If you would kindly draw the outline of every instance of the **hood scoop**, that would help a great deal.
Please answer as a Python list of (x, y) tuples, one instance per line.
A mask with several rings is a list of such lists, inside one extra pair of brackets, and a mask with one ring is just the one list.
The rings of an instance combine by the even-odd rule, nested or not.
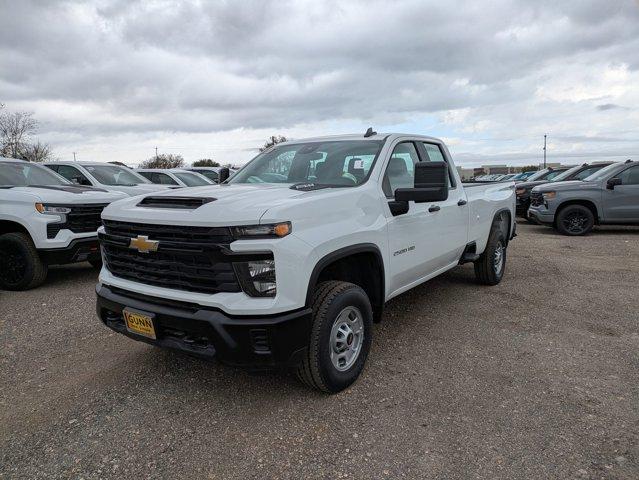
[(168, 196), (147, 196), (136, 205), (140, 207), (153, 208), (180, 209), (187, 209), (191, 210), (196, 209), (208, 203), (215, 201), (217, 198), (207, 197), (190, 197)]

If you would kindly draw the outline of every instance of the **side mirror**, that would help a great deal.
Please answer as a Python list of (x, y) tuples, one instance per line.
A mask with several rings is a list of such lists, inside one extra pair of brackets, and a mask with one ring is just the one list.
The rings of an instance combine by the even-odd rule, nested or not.
[(420, 162), (415, 165), (415, 175), (414, 188), (400, 188), (395, 190), (395, 200), (405, 202), (412, 201), (419, 203), (442, 201), (448, 199), (448, 164), (445, 162)]
[(622, 185), (622, 181), (621, 178), (617, 177), (616, 177), (609, 179), (607, 182), (606, 188), (610, 190), (614, 190), (615, 186), (617, 186)]
[(218, 174), (219, 176), (218, 183), (222, 183), (228, 179), (230, 175), (230, 173), (229, 168), (225, 167), (224, 167), (222, 168), (221, 168)]

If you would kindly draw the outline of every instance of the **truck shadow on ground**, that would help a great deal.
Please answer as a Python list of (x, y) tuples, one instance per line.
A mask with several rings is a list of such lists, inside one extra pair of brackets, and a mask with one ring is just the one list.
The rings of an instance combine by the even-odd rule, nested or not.
[[(598, 225), (589, 233), (582, 237), (602, 235), (618, 235), (639, 234), (639, 227), (635, 226), (616, 226)], [(559, 238), (576, 238), (561, 234), (553, 228), (545, 225), (531, 224), (524, 222), (522, 224), (533, 230), (535, 234), (540, 234), (550, 236), (555, 236)]]
[(45, 282), (41, 288), (57, 288), (74, 285), (80, 282), (87, 282), (89, 283), (93, 281), (97, 284), (98, 280), (99, 270), (93, 267), (87, 262), (84, 262), (76, 264), (55, 266), (50, 267)]
[[(130, 367), (122, 370), (122, 374), (133, 375), (151, 388), (161, 383), (168, 392), (187, 392), (197, 386), (198, 392), (239, 403), (270, 402), (276, 401), (289, 402), (292, 396), (308, 399), (328, 397), (323, 394), (309, 389), (298, 381), (292, 369), (253, 372), (240, 368), (225, 365), (216, 361), (207, 361), (181, 352), (161, 349), (143, 344), (126, 364), (135, 366), (135, 372), (131, 372)], [(371, 364), (382, 357), (387, 368), (393, 368), (393, 344), (384, 340), (388, 335), (400, 342), (412, 342), (416, 336), (426, 335), (435, 320), (431, 312), (444, 308), (468, 288), (476, 288), (472, 266), (455, 269), (391, 300), (387, 305), (382, 323), (374, 325), (372, 355), (359, 380), (351, 389), (357, 389), (358, 385), (378, 381), (374, 372), (379, 375), (378, 368)], [(121, 338), (123, 348), (132, 340)], [(402, 361), (397, 359), (397, 367)]]

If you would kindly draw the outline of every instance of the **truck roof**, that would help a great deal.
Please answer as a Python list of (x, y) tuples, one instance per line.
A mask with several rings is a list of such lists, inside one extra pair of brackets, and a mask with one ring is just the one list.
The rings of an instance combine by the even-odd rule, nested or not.
[(421, 135), (398, 133), (375, 133), (367, 137), (362, 134), (349, 134), (326, 136), (313, 137), (289, 140), (281, 144), (290, 144), (315, 142), (336, 141), (369, 140), (384, 140), (390, 137), (396, 138), (397, 137), (408, 137), (415, 138), (442, 143), (440, 139), (433, 137)]

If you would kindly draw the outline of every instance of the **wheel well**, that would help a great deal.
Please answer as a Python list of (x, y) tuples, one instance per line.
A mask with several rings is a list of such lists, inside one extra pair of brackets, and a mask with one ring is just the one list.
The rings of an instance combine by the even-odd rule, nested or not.
[(598, 213), (596, 205), (592, 202), (588, 200), (570, 200), (563, 203), (557, 208), (555, 216), (555, 222), (560, 212), (565, 208), (572, 205), (579, 205), (584, 206), (591, 210), (593, 214), (595, 223), (598, 224), (599, 220)]
[(499, 228), (504, 232), (507, 245), (509, 243), (512, 232), (512, 222), (510, 210), (504, 209), (497, 212), (496, 213), (493, 220), (493, 225), (499, 224)]
[(328, 257), (325, 262), (320, 262), (313, 273), (307, 296), (307, 303), (316, 285), (323, 281), (334, 280), (344, 281), (358, 285), (365, 291), (370, 300), (373, 310), (375, 322), (380, 322), (384, 303), (384, 267), (379, 251), (361, 251), (334, 258)]
[(20, 224), (16, 222), (5, 220), (0, 220), (0, 234), (19, 232), (29, 234), (28, 230)]

